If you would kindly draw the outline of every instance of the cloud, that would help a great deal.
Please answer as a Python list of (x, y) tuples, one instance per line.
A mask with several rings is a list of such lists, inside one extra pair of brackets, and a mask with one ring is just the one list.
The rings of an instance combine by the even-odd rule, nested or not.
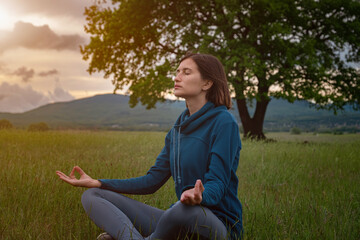
[(3, 72), (5, 68), (5, 64), (4, 63), (0, 61), (0, 72)]
[(77, 18), (83, 17), (84, 7), (93, 4), (94, 0), (45, 0), (1, 0), (1, 3), (8, 8), (13, 10), (16, 14), (41, 14), (50, 16), (67, 15), (65, 16), (79, 17)]
[(44, 77), (52, 75), (57, 75), (59, 72), (55, 69), (49, 71), (45, 71), (38, 73), (39, 76)]
[(48, 98), (44, 95), (34, 90), (29, 86), (25, 88), (22, 88), (15, 84), (13, 85), (4, 82), (0, 87), (0, 94), (1, 98), (0, 103), (0, 112), (6, 112), (17, 113), (26, 111), (37, 107), (45, 104), (49, 102)]
[(68, 35), (58, 35), (53, 31), (52, 31), (48, 25), (38, 26), (34, 26), (33, 24), (20, 21), (16, 23), (14, 28), (12, 32), (8, 32), (8, 34), (0, 39), (0, 53), (13, 48), (22, 47), (30, 49), (45, 49), (66, 50), (70, 50), (79, 51), (79, 45), (84, 43), (85, 39), (78, 34)]
[(47, 95), (40, 92), (36, 91), (30, 86), (28, 86), (23, 88), (16, 84), (10, 84), (4, 81), (0, 86), (0, 112), (20, 113), (31, 110), (38, 107), (49, 103), (61, 101), (67, 101), (72, 100), (75, 98), (63, 89), (58, 86), (55, 88), (53, 92), (49, 91)]
[(19, 68), (14, 71), (9, 71), (6, 67), (1, 61), (0, 64), (0, 73), (4, 73), (9, 76), (17, 76), (21, 77), (23, 82), (27, 83), (28, 82), (36, 75), (40, 76), (41, 77), (46, 77), (59, 74), (59, 72), (57, 69), (53, 69), (48, 71), (42, 71), (36, 74), (35, 70), (31, 68), (31, 69), (26, 68), (28, 67), (23, 66)]
[(12, 75), (20, 76), (21, 77), (23, 82), (29, 82), (32, 77), (33, 79), (33, 77), (35, 73), (36, 72), (32, 69), (28, 69), (25, 67), (21, 67), (19, 68), (12, 73)]
[(15, 71), (10, 70), (4, 62), (0, 61), (0, 75), (11, 75), (9, 76), (13, 75), (13, 72)]
[(55, 87), (54, 91), (52, 92), (49, 91), (48, 93), (49, 97), (53, 103), (54, 102), (69, 101), (74, 99), (74, 97), (69, 93), (60, 87)]

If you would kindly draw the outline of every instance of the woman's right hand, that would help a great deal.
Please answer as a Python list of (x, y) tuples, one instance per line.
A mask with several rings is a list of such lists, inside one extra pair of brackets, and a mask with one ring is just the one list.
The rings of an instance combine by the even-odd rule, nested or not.
[[(56, 171), (56, 173), (59, 177), (59, 178), (67, 183), (77, 187), (81, 187), (94, 188), (101, 187), (101, 182), (92, 178), (85, 173), (79, 166), (75, 166), (72, 170), (69, 176), (60, 171)], [(75, 171), (79, 173), (80, 174), (80, 178), (78, 180), (75, 175)]]

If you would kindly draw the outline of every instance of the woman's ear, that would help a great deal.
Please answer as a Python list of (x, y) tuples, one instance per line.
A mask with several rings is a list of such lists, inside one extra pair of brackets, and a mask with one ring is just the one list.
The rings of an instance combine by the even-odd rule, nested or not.
[(203, 91), (207, 91), (208, 90), (212, 87), (213, 83), (213, 81), (207, 80), (205, 80), (205, 82), (202, 88)]

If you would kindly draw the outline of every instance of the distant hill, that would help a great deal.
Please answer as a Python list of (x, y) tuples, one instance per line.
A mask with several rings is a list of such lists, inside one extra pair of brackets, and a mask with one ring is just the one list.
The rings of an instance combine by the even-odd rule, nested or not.
[(65, 102), (61, 102), (45, 105), (36, 109), (23, 113), (0, 113), (0, 119), (4, 118), (9, 120), (17, 127), (25, 127), (31, 123), (43, 121), (53, 128), (101, 128), (145, 130), (150, 129), (169, 129), (176, 118), (185, 108), (185, 103), (178, 101), (167, 101), (164, 103), (157, 104), (156, 109), (148, 110), (143, 106), (139, 105), (134, 108), (130, 108), (128, 102), (130, 97), (122, 95), (106, 94), (87, 98)]
[(316, 110), (315, 108), (311, 107), (309, 103), (305, 101), (297, 101), (293, 103), (290, 103), (285, 100), (279, 99), (272, 99), (268, 107), (265, 118), (264, 129), (267, 131), (287, 131), (294, 127), (298, 127), (305, 131), (318, 131), (322, 132), (331, 130), (335, 130), (351, 132), (360, 132), (360, 111), (354, 111), (350, 106), (346, 106), (344, 112), (338, 112), (337, 116), (332, 111), (322, 110)]
[[(139, 105), (134, 108), (130, 108), (128, 104), (130, 97), (122, 95), (107, 94), (86, 98), (80, 99), (68, 102), (60, 102), (46, 105), (24, 113), (0, 113), (0, 119), (8, 119), (15, 126), (21, 128), (26, 128), (29, 124), (37, 122), (46, 122), (51, 128), (60, 129), (67, 128), (86, 129), (90, 128), (95, 129), (134, 130), (166, 130), (170, 129), (180, 113), (185, 109), (185, 103), (182, 101), (167, 101), (163, 103), (158, 103), (155, 109), (148, 110), (143, 106)], [(331, 112), (323, 110), (319, 111), (308, 107), (307, 102), (296, 102), (292, 104), (284, 100), (273, 99), (269, 105), (266, 115), (264, 127), (265, 131), (286, 131), (295, 126), (307, 130), (317, 131), (323, 129), (341, 128), (360, 129), (360, 112), (348, 111), (335, 116)], [(231, 110), (240, 123), (240, 119), (236, 108)], [(253, 112), (252, 108), (249, 112)]]

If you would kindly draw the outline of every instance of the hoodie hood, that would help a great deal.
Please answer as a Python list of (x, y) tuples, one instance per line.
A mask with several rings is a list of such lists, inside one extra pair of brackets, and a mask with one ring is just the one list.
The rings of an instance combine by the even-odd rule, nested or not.
[(211, 102), (207, 102), (202, 108), (193, 114), (194, 115), (189, 116), (189, 110), (187, 109), (179, 116), (174, 125), (174, 128), (178, 129), (179, 128), (181, 129), (181, 133), (187, 134), (195, 130), (203, 124), (204, 122), (218, 114), (218, 113), (222, 111), (227, 110), (225, 106), (221, 106), (217, 107)]

